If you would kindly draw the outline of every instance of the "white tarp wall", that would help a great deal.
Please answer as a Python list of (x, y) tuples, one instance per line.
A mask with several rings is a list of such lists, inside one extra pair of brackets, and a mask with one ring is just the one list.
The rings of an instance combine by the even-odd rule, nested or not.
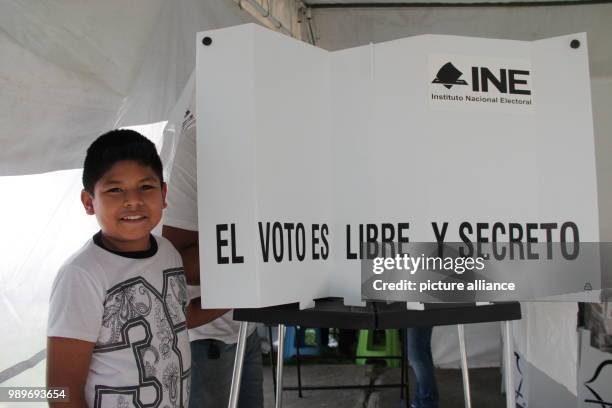
[(194, 40), (197, 31), (234, 25), (254, 20), (231, 0), (184, 0), (173, 2), (154, 0), (88, 2), (84, 3), (32, 1), (28, 2), (8, 0), (2, 3), (0, 15), (0, 84), (2, 88), (0, 131), (2, 146), (0, 153), (0, 175), (31, 174), (46, 171), (81, 167), (84, 151), (91, 141), (102, 132), (115, 127), (145, 124), (166, 120), (195, 65)]

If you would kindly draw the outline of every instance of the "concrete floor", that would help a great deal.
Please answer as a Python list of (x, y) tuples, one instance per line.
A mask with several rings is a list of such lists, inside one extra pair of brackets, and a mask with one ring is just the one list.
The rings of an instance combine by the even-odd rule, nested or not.
[[(373, 390), (317, 390), (303, 391), (303, 398), (299, 398), (297, 391), (284, 391), (283, 407), (288, 408), (399, 408), (405, 406), (400, 402), (400, 388)], [(324, 364), (302, 366), (302, 384), (313, 386), (320, 385), (367, 384), (374, 383), (379, 384), (400, 383), (400, 370), (372, 365), (362, 366), (346, 364), (322, 365)], [(505, 407), (505, 397), (499, 393), (501, 378), (499, 368), (489, 368), (485, 369), (470, 369), (470, 378), (473, 408), (498, 408)], [(436, 374), (440, 393), (440, 408), (454, 408), (464, 406), (463, 390), (460, 370), (437, 370)], [(267, 365), (264, 369), (264, 388), (265, 408), (274, 408), (271, 368)], [(295, 365), (286, 365), (284, 369), (285, 386), (297, 386), (297, 370)], [(411, 372), (410, 389), (414, 389), (414, 379)]]

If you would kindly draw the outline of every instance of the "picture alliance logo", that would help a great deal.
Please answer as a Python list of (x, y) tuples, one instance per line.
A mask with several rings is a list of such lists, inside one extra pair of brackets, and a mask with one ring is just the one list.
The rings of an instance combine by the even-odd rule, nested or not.
[(440, 68), (432, 82), (434, 84), (439, 84), (450, 90), (455, 86), (463, 86), (470, 87), (465, 90), (483, 93), (495, 92), (503, 94), (516, 95), (531, 95), (531, 89), (529, 89), (529, 83), (530, 71), (525, 70), (502, 68), (497, 70), (493, 70), (483, 66), (474, 66), (470, 67), (471, 78), (465, 78), (465, 74), (452, 63), (452, 62), (448, 62)]

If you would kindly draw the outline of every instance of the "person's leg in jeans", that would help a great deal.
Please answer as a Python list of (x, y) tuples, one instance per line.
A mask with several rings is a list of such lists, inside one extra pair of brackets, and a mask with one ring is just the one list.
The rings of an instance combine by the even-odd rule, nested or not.
[(263, 372), (262, 363), (261, 340), (256, 330), (248, 338), (245, 350), (244, 362), (241, 383), (238, 408), (263, 408)]
[[(192, 360), (190, 396), (190, 408), (203, 408), (228, 407), (236, 348), (236, 344), (226, 344), (222, 342), (213, 340), (199, 340), (191, 342)], [(239, 408), (263, 408), (263, 390), (262, 383), (263, 379), (260, 340), (259, 336), (255, 332), (247, 338), (239, 399)]]
[(431, 337), (433, 327), (419, 327), (407, 329), (408, 357), (410, 363), (415, 373), (416, 379), (416, 391), (412, 400), (411, 406), (415, 408), (437, 408), (439, 399), (432, 355), (431, 350)]

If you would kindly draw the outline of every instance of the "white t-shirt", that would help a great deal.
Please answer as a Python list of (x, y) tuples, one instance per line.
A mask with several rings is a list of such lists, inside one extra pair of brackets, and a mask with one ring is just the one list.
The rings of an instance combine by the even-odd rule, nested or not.
[(119, 254), (102, 248), (99, 233), (91, 239), (61, 267), (52, 287), (47, 336), (72, 338), (95, 343), (85, 389), (85, 397), (90, 407), (136, 407), (133, 401), (139, 398), (141, 403), (156, 407), (188, 407), (191, 357), (185, 314), (187, 299), (186, 283), (180, 255), (164, 237), (152, 237), (150, 251)]
[[(172, 166), (171, 177), (168, 183), (167, 206), (164, 216), (164, 224), (169, 226), (192, 231), (198, 231), (197, 196), (197, 175), (196, 134), (195, 105), (195, 90), (193, 90), (191, 102), (183, 122)], [(189, 331), (190, 340), (211, 339), (219, 340), (227, 344), (237, 343), (240, 323), (232, 319), (232, 311), (229, 312), (209, 323), (196, 328)], [(249, 325), (249, 335), (256, 330), (256, 325)]]

